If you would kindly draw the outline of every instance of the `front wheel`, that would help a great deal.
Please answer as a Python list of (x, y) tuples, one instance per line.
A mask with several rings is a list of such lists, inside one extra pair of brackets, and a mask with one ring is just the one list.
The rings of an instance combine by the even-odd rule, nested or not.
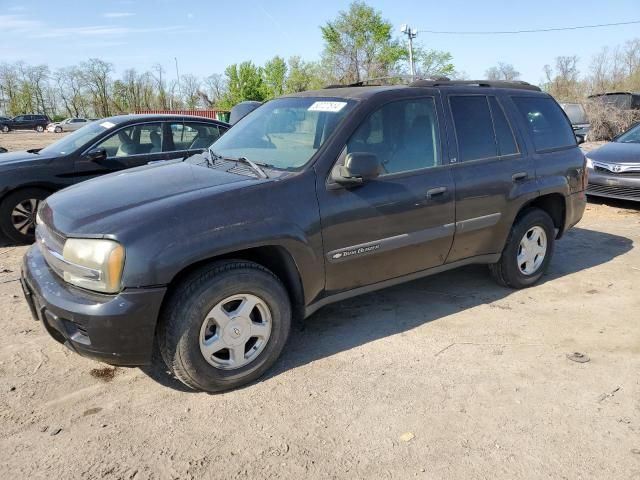
[(196, 272), (187, 278), (173, 291), (159, 321), (158, 343), (162, 357), (173, 374), (186, 385), (194, 389), (215, 392), (236, 388), (257, 379), (269, 369), (280, 355), (287, 341), (291, 324), (291, 306), (286, 289), (274, 274), (260, 265), (245, 261), (222, 261)]
[(553, 221), (545, 211), (538, 209), (529, 209), (513, 225), (500, 259), (497, 263), (489, 265), (490, 271), (497, 282), (505, 286), (517, 289), (529, 287), (534, 284), (541, 278), (549, 264), (554, 249), (555, 229)]
[(39, 125), (35, 127), (35, 130), (39, 133), (40, 133), (44, 132), (45, 128), (41, 125)]
[(55, 133), (62, 133), (62, 128), (58, 126), (59, 127), (55, 127), (54, 130)]
[(11, 130), (10, 129), (7, 125), (3, 125), (1, 128), (1, 130), (3, 133), (7, 133)]
[(21, 244), (33, 243), (35, 236), (36, 218), (37, 210), (41, 201), (51, 193), (45, 190), (34, 188), (26, 188), (28, 189), (19, 190), (8, 195), (0, 203), (0, 229), (9, 240)]

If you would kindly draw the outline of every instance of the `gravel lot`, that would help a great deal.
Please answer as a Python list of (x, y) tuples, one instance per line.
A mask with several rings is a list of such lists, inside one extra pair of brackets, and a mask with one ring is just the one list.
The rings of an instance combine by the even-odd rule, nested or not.
[(14, 151), (25, 150), (35, 148), (42, 148), (50, 144), (68, 134), (68, 132), (58, 134), (46, 132), (40, 133), (25, 130), (23, 131), (13, 131), (5, 134), (0, 132), (0, 146), (6, 148), (9, 152)]
[[(160, 370), (112, 368), (74, 355), (48, 337), (39, 323), (32, 320), (17, 280), (24, 247), (0, 246), (0, 308), (4, 333), (0, 338), (0, 479), (116, 478), (121, 479), (258, 478), (492, 478), (640, 479), (640, 254), (634, 244), (640, 241), (640, 206), (627, 203), (590, 203), (583, 221), (559, 242), (548, 273), (540, 285), (518, 292), (495, 286), (484, 267), (472, 266), (328, 306), (307, 320), (305, 329), (294, 331), (285, 354), (268, 377), (243, 389), (218, 395), (187, 392)], [(588, 363), (571, 362), (566, 355), (579, 350), (591, 357)], [(51, 141), (53, 134), (15, 134)], [(0, 136), (0, 145), (5, 145), (12, 134)]]

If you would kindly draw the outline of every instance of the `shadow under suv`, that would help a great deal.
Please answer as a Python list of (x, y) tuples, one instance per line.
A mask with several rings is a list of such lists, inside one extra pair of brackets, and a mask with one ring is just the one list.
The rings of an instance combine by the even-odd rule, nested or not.
[(119, 365), (142, 365), (150, 362), (155, 341), (168, 368), (185, 384), (198, 390), (219, 391), (237, 387), (262, 376), (285, 348), (292, 320), (305, 317), (331, 302), (468, 264), (487, 264), (498, 283), (517, 289), (535, 284), (549, 265), (556, 240), (581, 219), (585, 206), (585, 162), (565, 113), (551, 97), (527, 83), (418, 81), (406, 86), (332, 88), (286, 96), (267, 102), (243, 118), (204, 153), (168, 164), (146, 166), (82, 183), (48, 197), (38, 212), (37, 242), (24, 256), (22, 283), (29, 306), (53, 338), (82, 355)]

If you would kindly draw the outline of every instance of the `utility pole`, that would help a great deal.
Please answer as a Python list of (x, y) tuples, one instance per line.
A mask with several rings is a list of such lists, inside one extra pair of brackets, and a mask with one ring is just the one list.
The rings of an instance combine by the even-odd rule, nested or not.
[(401, 33), (407, 35), (409, 44), (409, 60), (411, 73), (411, 77), (412, 81), (414, 80), (416, 75), (415, 66), (413, 55), (413, 46), (412, 42), (417, 36), (418, 31), (414, 29), (406, 24), (402, 24), (400, 29)]
[(181, 95), (180, 78), (178, 66), (178, 62), (177, 57), (174, 57), (176, 70), (177, 82), (178, 90), (178, 94)]

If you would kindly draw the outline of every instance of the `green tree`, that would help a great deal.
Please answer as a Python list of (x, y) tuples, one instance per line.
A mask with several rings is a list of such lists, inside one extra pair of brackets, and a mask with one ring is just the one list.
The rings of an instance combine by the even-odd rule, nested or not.
[(287, 74), (287, 65), (285, 61), (282, 57), (276, 56), (264, 64), (263, 71), (265, 97), (267, 99), (278, 97), (284, 93)]
[(227, 86), (227, 91), (220, 102), (221, 107), (229, 109), (238, 103), (247, 100), (253, 100), (262, 101), (265, 99), (262, 75), (262, 69), (256, 66), (249, 60), (238, 65), (234, 64), (230, 65), (225, 71)]
[(305, 62), (298, 56), (292, 56), (288, 62), (288, 75), (286, 81), (286, 85), (285, 89), (286, 93), (293, 93), (322, 88), (326, 84), (320, 70), (320, 66), (314, 62)]
[(394, 73), (400, 61), (404, 58), (406, 49), (398, 40), (392, 39), (392, 24), (387, 20), (383, 19), (381, 13), (369, 6), (365, 2), (357, 0), (351, 3), (348, 10), (339, 12), (338, 17), (320, 27), (325, 44), (324, 58), (330, 69), (332, 77), (337, 81), (347, 83), (357, 82), (365, 79), (386, 76)]
[[(421, 77), (430, 78), (444, 76), (449, 77), (455, 74), (455, 67), (452, 60), (453, 60), (451, 53), (444, 51), (425, 49), (419, 46), (414, 49), (414, 55), (416, 67), (416, 74)], [(406, 57), (408, 60), (408, 52)]]

